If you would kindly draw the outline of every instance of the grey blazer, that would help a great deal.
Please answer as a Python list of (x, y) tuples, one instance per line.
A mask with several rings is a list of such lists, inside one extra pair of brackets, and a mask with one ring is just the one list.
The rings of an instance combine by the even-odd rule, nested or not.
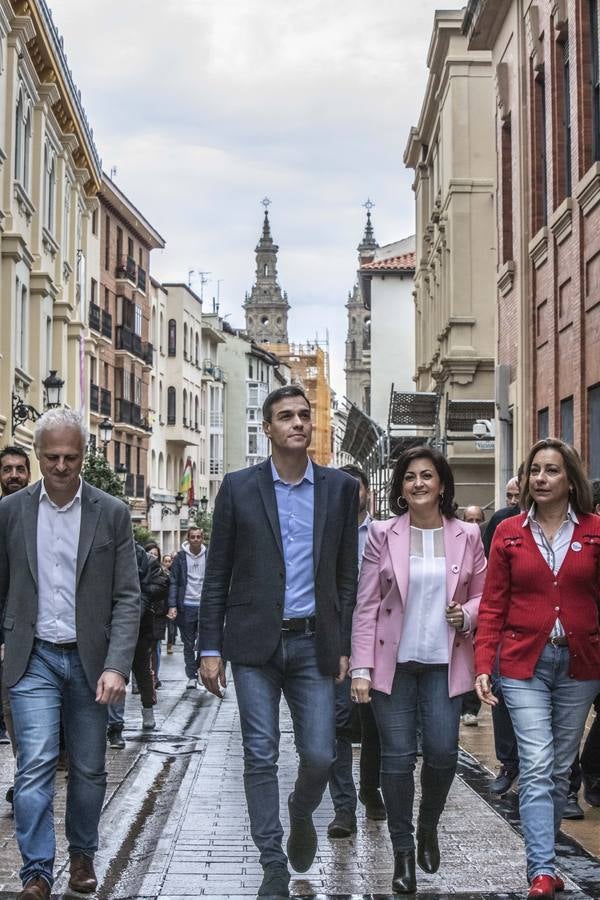
[[(76, 575), (76, 629), (79, 654), (90, 687), (95, 693), (97, 680), (104, 670), (113, 670), (128, 678), (139, 630), (140, 614), (140, 590), (129, 511), (123, 502), (91, 486), (83, 481), (81, 502), (81, 522)], [(5, 647), (3, 679), (8, 687), (13, 686), (25, 673), (33, 646), (38, 609), (37, 523), (41, 485), (40, 481), (4, 499), (0, 504), (0, 620), (3, 628)]]

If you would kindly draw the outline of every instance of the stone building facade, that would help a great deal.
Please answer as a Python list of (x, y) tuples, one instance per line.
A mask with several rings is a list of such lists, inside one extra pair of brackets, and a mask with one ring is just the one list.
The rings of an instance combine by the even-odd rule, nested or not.
[(494, 501), (494, 453), (492, 432), (486, 442), (473, 440), (473, 428), (479, 409), (493, 413), (494, 384), (495, 248), (494, 200), (496, 181), (493, 100), (493, 72), (489, 50), (469, 48), (463, 32), (463, 11), (437, 11), (427, 61), (429, 77), (418, 125), (411, 130), (404, 158), (406, 166), (415, 171), (416, 225), (416, 270), (415, 274), (416, 390), (439, 394), (437, 436), (453, 466), (458, 504), (492, 505)]
[[(44, 0), (31, 0), (27, 3), (0, 0), (0, 339), (0, 444), (15, 443), (28, 448), (32, 445), (34, 414), (43, 412), (46, 402), (43, 382), (53, 369), (64, 383), (60, 402), (85, 411), (88, 407), (89, 364), (91, 349), (87, 326), (88, 308), (99, 279), (100, 239), (100, 215), (97, 194), (101, 181), (101, 166), (90, 127), (65, 56), (63, 45)], [(30, 411), (30, 418), (13, 420), (14, 406), (21, 400)]]
[(548, 435), (560, 436), (578, 449), (592, 477), (600, 477), (600, 60), (598, 0), (501, 0), (495, 3), (471, 0), (466, 9), (464, 29), (472, 49), (492, 52), (496, 91), (494, 103), (498, 175), (497, 208), (498, 251), (497, 268), (498, 361), (501, 379), (497, 392), (500, 429), (499, 464), (506, 469), (508, 459), (514, 468), (535, 439)]
[(90, 420), (93, 432), (105, 416), (113, 420), (112, 442), (107, 446), (107, 457), (115, 468), (124, 465), (127, 470), (125, 493), (131, 502), (132, 519), (145, 520), (147, 507), (149, 436), (152, 430), (149, 392), (156, 351), (152, 339), (149, 266), (151, 250), (164, 246), (164, 240), (109, 177), (104, 174), (99, 195), (101, 215), (101, 252), (99, 284), (92, 285), (89, 318), (91, 350), (90, 357)]

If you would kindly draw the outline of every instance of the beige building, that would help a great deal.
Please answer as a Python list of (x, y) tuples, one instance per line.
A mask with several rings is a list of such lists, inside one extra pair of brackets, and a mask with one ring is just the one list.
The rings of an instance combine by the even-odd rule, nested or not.
[(27, 4), (0, 0), (0, 152), (1, 190), (0, 239), (0, 444), (13, 443), (31, 447), (34, 416), (45, 409), (46, 397), (43, 383), (53, 369), (64, 383), (60, 402), (89, 413), (88, 390), (92, 346), (87, 326), (89, 305), (99, 281), (100, 221), (97, 193), (101, 180), (101, 166), (79, 94), (68, 66), (62, 43), (44, 0), (32, 0)]
[(494, 386), (496, 243), (494, 201), (496, 178), (493, 93), (494, 83), (490, 52), (483, 50), (469, 50), (462, 32), (463, 11), (437, 11), (427, 60), (429, 79), (418, 125), (411, 130), (405, 154), (405, 165), (415, 170), (416, 239), (415, 307), (416, 311), (416, 390), (439, 394), (437, 437), (453, 465), (459, 504), (492, 504), (494, 496)]

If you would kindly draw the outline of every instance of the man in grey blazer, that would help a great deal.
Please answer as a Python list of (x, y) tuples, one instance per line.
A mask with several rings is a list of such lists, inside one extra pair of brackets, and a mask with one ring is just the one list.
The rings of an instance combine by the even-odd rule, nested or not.
[(356, 598), (358, 482), (350, 475), (314, 464), (306, 454), (312, 435), (311, 406), (301, 387), (290, 385), (272, 392), (263, 405), (263, 427), (271, 442), (272, 456), (265, 463), (226, 475), (217, 497), (199, 615), (200, 674), (206, 688), (217, 695), (225, 682), (223, 659), (231, 661), (240, 716), (244, 749), (244, 781), (252, 835), (265, 873), (258, 896), (289, 897), (289, 877), (282, 841), (277, 773), (279, 749), (279, 703), (283, 692), (292, 714), (299, 767), (295, 788), (288, 800), (291, 828), (286, 850), (293, 869), (306, 872), (314, 860), (318, 840), (311, 816), (321, 801), (335, 753), (334, 682), (344, 680), (348, 666), (352, 613)]
[(17, 900), (47, 900), (51, 893), (55, 848), (53, 816), (53, 789), (58, 755), (61, 712), (64, 724), (69, 764), (65, 826), (70, 856), (70, 888), (89, 893), (98, 886), (92, 862), (98, 843), (98, 826), (106, 785), (105, 767), (107, 706), (123, 697), (137, 638), (140, 616), (139, 585), (128, 506), (85, 483), (80, 476), (88, 433), (78, 412), (51, 409), (37, 421), (33, 443), (43, 477), (40, 481), (5, 499), (0, 503), (0, 605), (5, 643), (4, 676), (8, 688), (18, 748), (14, 801), (16, 834), (23, 860), (21, 876), (24, 887)]

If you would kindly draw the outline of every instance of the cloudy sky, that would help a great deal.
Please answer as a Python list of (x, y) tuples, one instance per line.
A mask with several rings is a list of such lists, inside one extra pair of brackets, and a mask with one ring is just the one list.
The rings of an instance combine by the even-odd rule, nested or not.
[[(204, 300), (220, 292), (221, 310), (237, 328), (243, 326), (242, 302), (254, 279), (254, 249), (261, 230), (263, 196), (269, 196), (272, 233), (279, 246), (279, 277), (292, 305), (289, 328), (292, 342), (329, 336), (333, 385), (342, 395), (346, 297), (356, 275), (356, 246), (364, 231), (364, 200), (373, 198), (375, 235), (381, 245), (414, 232), (412, 179), (402, 162), (409, 130), (417, 121), (427, 78), (426, 59), (435, 7), (461, 8), (455, 0), (380, 0), (368, 4), (361, 0), (84, 0), (49, 0), (107, 172), (116, 167), (118, 184), (168, 242), (165, 250), (153, 253), (152, 274), (164, 281), (187, 281), (189, 269), (209, 271)], [(198, 276), (192, 276), (192, 287), (199, 291)]]

